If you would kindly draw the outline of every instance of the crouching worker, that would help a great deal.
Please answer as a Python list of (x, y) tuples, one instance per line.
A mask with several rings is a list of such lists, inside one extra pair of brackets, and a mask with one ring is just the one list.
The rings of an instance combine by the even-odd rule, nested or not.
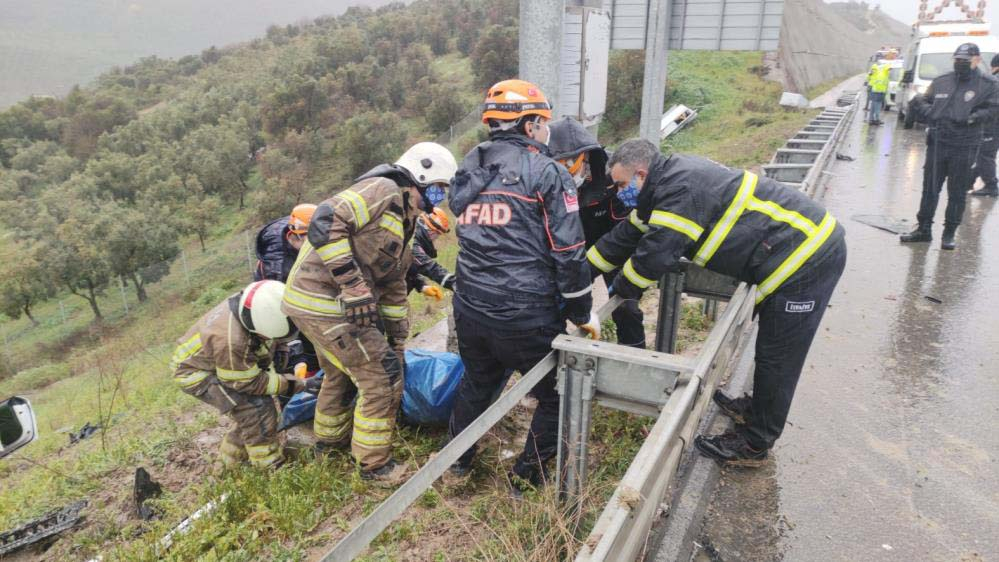
[(306, 381), (276, 374), (268, 369), (273, 341), (294, 335), (295, 328), (280, 308), (285, 285), (277, 281), (265, 280), (252, 283), (241, 292), (228, 298), (209, 311), (181, 338), (171, 361), (174, 378), (183, 391), (218, 409), (220, 413), (228, 415), (237, 425), (222, 438), (221, 459), (225, 465), (235, 465), (248, 460), (252, 465), (260, 467), (277, 467), (285, 460), (276, 430), (278, 421), (274, 396), (291, 396), (306, 389)]
[[(394, 165), (380, 165), (358, 178), (353, 185), (321, 203), (313, 216), (306, 241), (289, 276), (282, 308), (315, 346), (325, 374), (317, 404), (314, 423), (318, 453), (349, 445), (364, 478), (391, 485), (405, 478), (405, 466), (394, 462), (391, 454), (393, 435), (403, 388), (404, 346), (409, 330), (406, 276), (412, 256), (409, 247), (419, 210), (430, 211), (422, 195), (430, 185), (449, 183), (456, 169), (455, 159), (447, 149), (434, 143), (419, 143), (410, 148)], [(352, 404), (356, 388), (356, 405)]]

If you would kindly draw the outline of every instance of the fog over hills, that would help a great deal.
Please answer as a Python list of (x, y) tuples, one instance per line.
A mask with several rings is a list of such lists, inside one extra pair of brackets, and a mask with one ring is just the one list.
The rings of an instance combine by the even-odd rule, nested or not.
[(386, 4), (389, 0), (0, 0), (0, 109), (30, 95), (64, 95), (75, 84), (83, 84), (115, 65), (126, 65), (146, 56), (176, 57), (197, 53), (212, 45), (221, 46), (262, 36), (270, 24), (286, 24), (323, 15), (340, 15), (348, 6), (360, 5), (373, 7)]

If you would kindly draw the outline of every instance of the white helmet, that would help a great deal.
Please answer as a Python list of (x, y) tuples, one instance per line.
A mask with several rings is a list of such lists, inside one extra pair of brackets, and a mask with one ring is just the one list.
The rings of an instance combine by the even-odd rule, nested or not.
[(239, 302), (239, 319), (242, 325), (248, 330), (269, 339), (281, 338), (290, 335), (294, 328), (288, 318), (281, 310), (281, 305), (285, 288), (285, 284), (274, 280), (264, 280), (252, 283), (245, 288), (240, 295)]
[(446, 148), (436, 143), (430, 142), (421, 142), (411, 146), (394, 164), (405, 170), (411, 178), (415, 182), (422, 188), (434, 183), (445, 183), (449, 185), (457, 169), (457, 163), (452, 153)]

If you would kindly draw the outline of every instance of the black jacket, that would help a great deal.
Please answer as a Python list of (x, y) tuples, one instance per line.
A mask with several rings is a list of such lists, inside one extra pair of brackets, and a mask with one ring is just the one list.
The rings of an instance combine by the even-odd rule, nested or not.
[(289, 216), (284, 216), (269, 223), (260, 230), (256, 237), (256, 254), (258, 258), (257, 266), (254, 272), (254, 280), (258, 281), (266, 279), (285, 282), (298, 255), (298, 251), (288, 243), (286, 236), (288, 230)]
[(551, 136), (548, 146), (554, 160), (573, 160), (582, 152), (589, 152), (590, 178), (578, 188), (580, 211), (587, 248), (591, 246), (618, 223), (626, 219), (629, 210), (617, 197), (606, 169), (608, 154), (593, 135), (577, 121), (568, 116), (550, 125)]
[(929, 125), (928, 136), (939, 143), (956, 146), (974, 146), (981, 143), (984, 135), (984, 129), (999, 117), (999, 81), (975, 69), (966, 79), (959, 79), (955, 72), (949, 72), (934, 79), (925, 94), (914, 98), (911, 106), (917, 119)]
[(406, 277), (408, 291), (422, 290), (426, 283), (422, 277), (427, 277), (439, 285), (447, 284), (448, 278), (454, 276), (447, 269), (436, 261), (437, 251), (431, 238), (429, 231), (423, 222), (417, 221), (413, 241), (412, 250), (413, 260)]
[[(461, 163), (451, 186), (450, 207), (458, 216), (457, 232), (459, 247), (456, 276), (455, 311), (502, 328), (517, 329), (557, 324), (560, 317), (559, 299), (571, 300), (588, 314), (590, 305), (590, 282), (576, 190), (569, 174), (549, 157), (545, 146), (519, 135), (500, 134), (472, 149)], [(576, 323), (586, 322), (579, 312), (569, 319)]]
[(766, 177), (758, 177), (750, 172), (728, 168), (700, 157), (675, 154), (667, 157), (659, 156), (651, 166), (636, 208), (628, 218), (587, 252), (588, 258), (596, 270), (605, 271), (623, 267), (613, 284), (614, 291), (626, 298), (634, 298), (654, 283), (683, 256), (709, 269), (758, 285), (759, 303), (810, 260), (819, 260), (836, 239), (843, 239), (844, 231), (822, 206), (803, 194)]

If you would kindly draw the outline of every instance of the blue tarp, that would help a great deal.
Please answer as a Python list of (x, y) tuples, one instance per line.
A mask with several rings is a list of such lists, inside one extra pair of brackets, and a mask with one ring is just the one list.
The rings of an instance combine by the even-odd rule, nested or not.
[[(402, 406), (403, 419), (408, 423), (416, 425), (445, 425), (448, 421), (459, 382), (465, 370), (459, 356), (452, 353), (417, 350), (406, 350), (406, 370)], [(283, 409), (280, 428), (284, 429), (313, 419), (316, 405), (316, 396), (303, 392), (294, 396)], [(315, 376), (322, 377), (321, 371)]]

